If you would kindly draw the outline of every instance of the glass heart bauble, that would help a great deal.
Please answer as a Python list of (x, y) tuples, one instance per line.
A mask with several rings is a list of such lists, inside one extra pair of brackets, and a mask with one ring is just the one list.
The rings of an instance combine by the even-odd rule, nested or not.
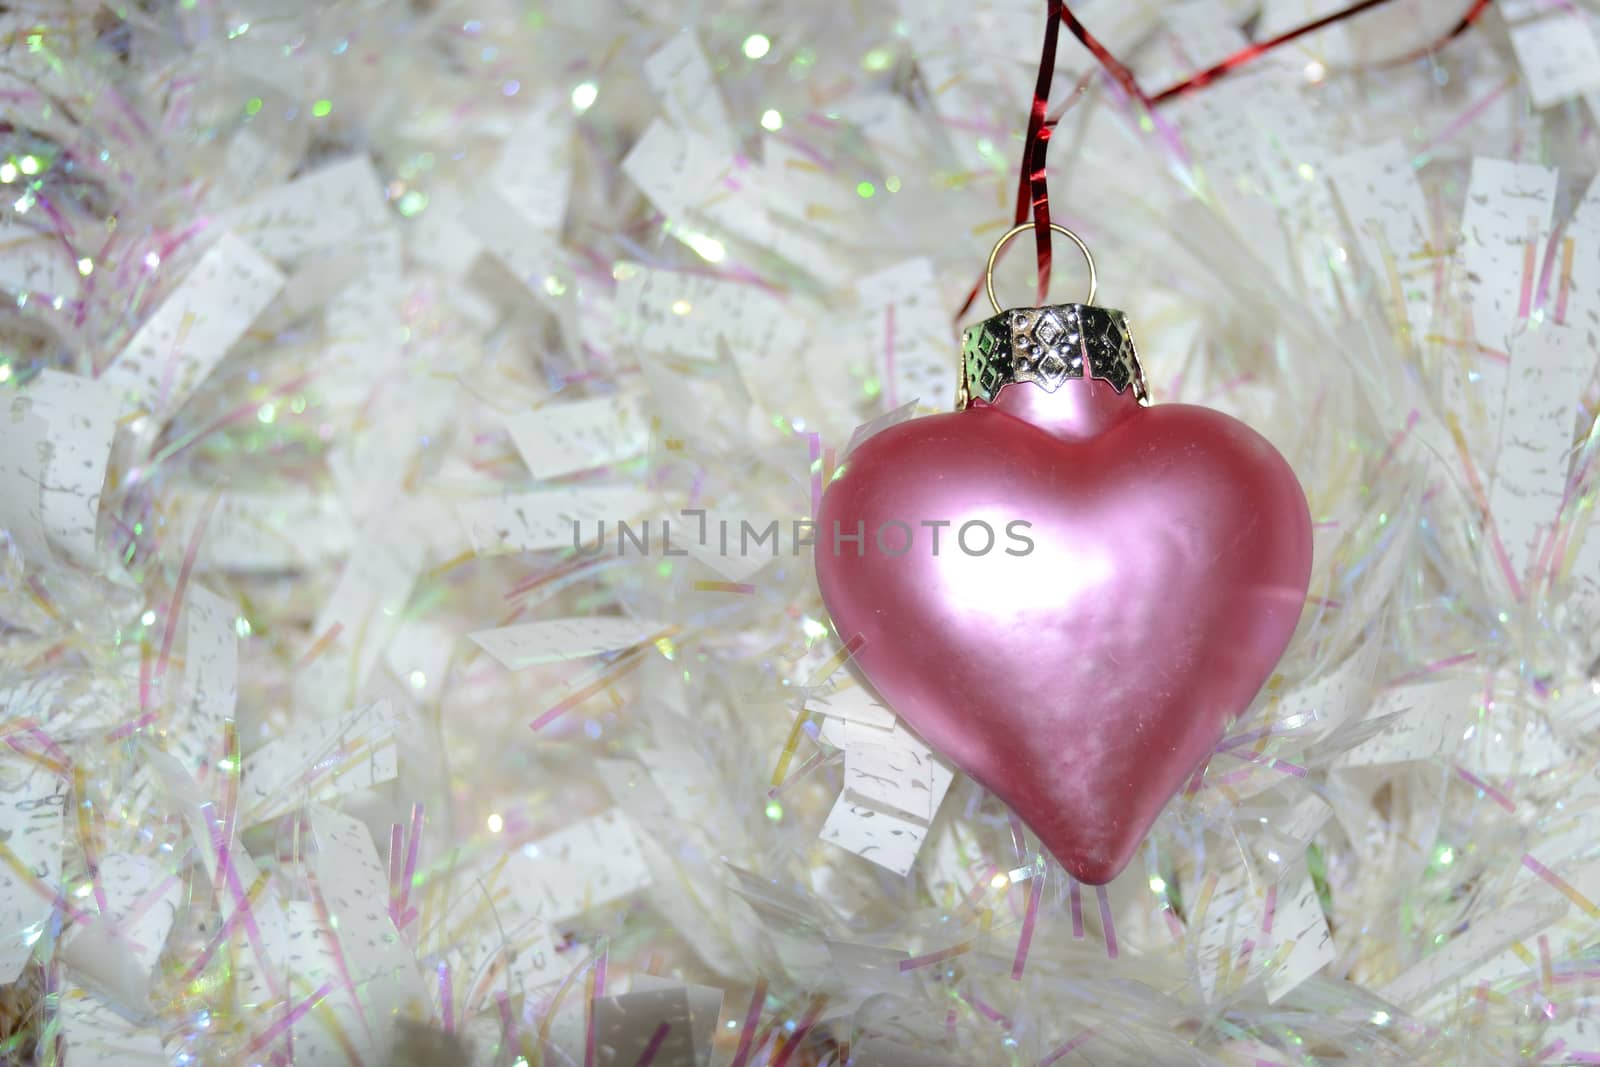
[(1286, 461), (1264, 438), (1238, 420), (1209, 408), (1181, 404), (1144, 405), (1142, 377), (1121, 313), (1089, 304), (1007, 311), (968, 332), (962, 374), (971, 398), (964, 410), (914, 419), (876, 433), (850, 454), (824, 494), (816, 527), (816, 564), (823, 599), (841, 639), (860, 639), (853, 662), (882, 697), (928, 743), (1009, 805), (1072, 876), (1086, 883), (1103, 884), (1123, 870), (1165, 804), (1203, 766), (1231, 719), (1247, 707), (1271, 674), (1295, 630), (1305, 600), (1312, 561), (1311, 523), (1304, 492)]

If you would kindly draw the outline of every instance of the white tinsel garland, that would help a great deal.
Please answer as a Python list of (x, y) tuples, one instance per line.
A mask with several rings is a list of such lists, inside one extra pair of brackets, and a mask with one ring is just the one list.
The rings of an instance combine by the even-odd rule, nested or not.
[[(10, 1062), (227, 1064), (464, 1063), (483, 1065), (1452, 1064), (1600, 1062), (1596, 741), (1600, 713), (1600, 535), (1592, 532), (1600, 309), (1599, 61), (1593, 5), (1502, 1), (1437, 50), (1470, 4), (1393, 0), (1145, 112), (1065, 33), (1051, 106), (1050, 209), (1094, 246), (1105, 303), (1126, 309), (1156, 399), (1220, 406), (1271, 437), (1306, 483), (1317, 525), (1313, 601), (1280, 669), (1120, 878), (1102, 891), (1072, 883), (1000, 804), (944, 765), (854, 681), (822, 611), (801, 529), (828, 477), (866, 432), (951, 403), (959, 307), (1010, 214), (1046, 4), (1019, 0), (884, 5), (466, 0), (27, 0), (0, 8), (0, 525), (7, 533), (0, 585), (0, 1021)], [(1070, 7), (1150, 92), (1343, 5), (1333, 0), (1099, 0)], [(1013, 261), (999, 284), (1021, 298), (1029, 281)], [(1058, 292), (1077, 285), (1074, 261), (1057, 256)]]

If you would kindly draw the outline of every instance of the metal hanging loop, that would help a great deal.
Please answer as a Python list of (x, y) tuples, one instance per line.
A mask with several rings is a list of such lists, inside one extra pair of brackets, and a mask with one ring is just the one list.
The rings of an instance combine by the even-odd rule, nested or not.
[[(999, 238), (989, 256), (985, 273), (985, 287), (988, 298), (996, 313), (1000, 313), (1004, 310), (996, 298), (994, 287), (993, 273), (999, 256), (1006, 244), (1019, 234), (1034, 228), (1035, 222), (1028, 221), (1016, 225)], [(1089, 290), (1085, 304), (1094, 305), (1098, 284), (1095, 262), (1087, 245), (1077, 234), (1063, 226), (1051, 223), (1049, 229), (1066, 237), (1076, 245), (1084, 257), (1089, 271)]]

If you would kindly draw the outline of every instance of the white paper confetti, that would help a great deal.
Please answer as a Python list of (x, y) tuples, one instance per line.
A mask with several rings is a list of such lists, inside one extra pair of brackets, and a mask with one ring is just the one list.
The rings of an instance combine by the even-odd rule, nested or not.
[(626, 394), (573, 401), (559, 401), (528, 411), (506, 416), (504, 422), (520, 455), (536, 478), (549, 479), (622, 462), (641, 454), (649, 441), (649, 425), (639, 396)]
[(1380, 996), (1403, 1006), (1413, 1005), (1442, 987), (1468, 973), (1508, 947), (1512, 943), (1527, 938), (1556, 920), (1568, 908), (1565, 898), (1533, 902), (1489, 911), (1470, 927), (1461, 931), (1380, 989)]
[(1548, 539), (1566, 495), (1568, 472), (1583, 389), (1594, 373), (1594, 353), (1581, 330), (1545, 323), (1518, 336), (1512, 344), (1509, 388), (1505, 400), (1500, 453), (1490, 492), (1490, 511), (1518, 582), (1526, 582), (1532, 568), (1547, 553)]
[(566, 254), (561, 247), (556, 234), (526, 220), (501, 191), (492, 188), (479, 191), (462, 210), (461, 220), (468, 230), (501, 265), (539, 300), (548, 300), (551, 285), (568, 271)]
[(1265, 977), (1268, 1002), (1276, 1002), (1337, 957), (1334, 943), (1303, 856), (1286, 862), (1275, 882), (1266, 886), (1247, 887), (1240, 879), (1224, 883), (1214, 889), (1202, 918), (1197, 947), (1201, 985), (1208, 1000), (1223, 998), (1245, 981)]
[(710, 845), (710, 835), (706, 830), (720, 810), (713, 790), (708, 783), (713, 772), (701, 753), (679, 736), (661, 739), (659, 747), (639, 750), (638, 759), (655, 783), (664, 802), (665, 809), (689, 831), (697, 834)]
[(443, 688), (449, 666), (455, 653), (459, 636), (458, 631), (438, 623), (417, 619), (406, 619), (396, 628), (385, 649), (384, 661), (395, 678), (409, 689), (409, 698), (426, 702), (437, 697)]
[(197, 777), (225, 754), (225, 724), (234, 717), (237, 699), (238, 671), (237, 609), (233, 603), (196, 584), (188, 587), (183, 610), (183, 624), (186, 638), (183, 662), (182, 684), (172, 723), (164, 732), (168, 751), (178, 758), (184, 768)]
[(51, 770), (6, 749), (0, 751), (0, 847), (8, 861), (0, 865), (0, 984), (15, 982), (33, 953), (34, 943), (43, 935), (62, 888), (61, 852), (63, 843), (64, 815), (68, 795), (67, 780)]
[(536, 230), (553, 233), (559, 231), (566, 213), (572, 178), (570, 142), (572, 131), (571, 111), (566, 100), (553, 94), (542, 99), (516, 123), (507, 137), (500, 156), (490, 174), (490, 185), (519, 220)]
[(597, 999), (594, 1008), (598, 1052), (604, 1063), (637, 1064), (644, 1060), (647, 1050), (653, 1050), (648, 1061), (651, 1067), (696, 1067), (700, 1058), (687, 990), (680, 987), (632, 992), (618, 996)]
[[(1499, 0), (1497, 7), (1502, 17), (1509, 23), (1515, 23), (1547, 13), (1558, 5), (1546, 0)], [(1277, 0), (1281, 3), (1286, 0)]]
[(845, 267), (840, 252), (811, 226), (801, 224), (770, 208), (782, 198), (785, 182), (770, 178), (759, 165), (742, 156), (735, 156), (711, 139), (659, 120), (653, 122), (622, 162), (622, 170), (658, 209), (668, 217), (688, 217), (688, 224), (673, 228), (676, 237), (704, 252), (709, 248), (697, 218), (719, 235), (731, 236), (765, 255), (776, 256), (819, 277), (831, 276)]
[[(361, 1002), (363, 990), (348, 983), (338, 934), (311, 901), (290, 900), (281, 909), (281, 920), (262, 927), (265, 955), (290, 991), (291, 1011), (317, 993), (322, 994), (311, 1011), (305, 1013), (257, 1050), (259, 1055), (284, 1054), (292, 1047), (295, 1063), (331, 1063), (349, 1060), (341, 1042), (351, 1042), (359, 1051), (372, 1054), (371, 1021), (364, 1019)], [(251, 989), (265, 988), (260, 966), (251, 965), (240, 983)]]
[(844, 982), (852, 986), (889, 984), (900, 981), (899, 964), (910, 957), (904, 950), (880, 946), (833, 940), (827, 940), (826, 945), (836, 974)]
[(710, 189), (718, 188), (729, 165), (728, 151), (713, 140), (675, 127), (663, 120), (653, 120), (622, 161), (622, 171), (650, 200), (663, 215), (673, 218), (682, 217), (698, 204)]
[(1548, 239), (1558, 174), (1551, 168), (1479, 157), (1474, 159), (1461, 226), (1460, 265), (1464, 302), (1471, 317), (1472, 334), (1467, 340), (1479, 346), (1460, 354), (1467, 372), (1464, 386), (1458, 376), (1446, 379), (1459, 391), (1446, 396), (1455, 410), (1462, 410), (1469, 399), (1480, 416), (1483, 438), (1473, 439), (1475, 452), (1491, 459), (1499, 447), (1502, 400), (1507, 385), (1510, 337), (1530, 312), (1539, 269)]
[[(316, 804), (308, 812), (317, 851), (309, 861), (321, 896), (336, 927), (346, 973), (361, 992), (361, 1002), (369, 1020), (393, 1019), (397, 1014), (414, 1017), (425, 1015), (428, 999), (411, 952), (405, 947), (387, 910), (388, 877), (367, 828), (355, 818)], [(398, 1031), (390, 1027), (373, 1025), (375, 1043), (384, 1058)]]
[(848, 792), (842, 792), (829, 814), (820, 833), (821, 838), (902, 876), (909, 873), (929, 828), (923, 823), (854, 801)]
[(264, 193), (224, 216), (223, 224), (260, 254), (281, 264), (293, 263), (309, 253), (328, 248), (339, 248), (383, 222), (386, 216), (383, 187), (369, 160), (363, 155), (337, 162)]
[(184, 885), (182, 879), (148, 857), (115, 852), (99, 857), (95, 882), (109, 903), (109, 913), (96, 916), (87, 926), (74, 928), (65, 939), (60, 957), (87, 982), (115, 997), (127, 1010), (142, 1011), (148, 1007), (149, 975), (162, 952), (176, 916)]
[(846, 751), (846, 786), (828, 815), (820, 836), (824, 839), (904, 876), (909, 870), (953, 780), (953, 772), (932, 754), (931, 750), (897, 720), (889, 731), (849, 719), (826, 722), (821, 738)]
[(242, 127), (228, 141), (223, 167), (226, 180), (213, 190), (214, 202), (221, 205), (230, 205), (242, 193), (250, 195), (261, 189), (282, 183), (292, 171), (295, 161), (292, 147), (257, 133), (249, 127)]
[(852, 1042), (851, 1067), (957, 1067), (957, 1063), (944, 1054), (913, 1048), (885, 1037), (868, 1034), (858, 1042)]
[(165, 1067), (170, 1062), (155, 1027), (132, 1022), (114, 1010), (100, 998), (80, 988), (65, 989), (60, 998), (61, 1032), (67, 1059), (76, 1067)]
[(1374, 672), (1382, 643), (1376, 640), (1366, 640), (1334, 668), (1318, 675), (1315, 679), (1288, 692), (1281, 698), (1278, 722), (1283, 729), (1292, 730), (1310, 729), (1318, 735), (1325, 736), (1341, 725), (1370, 699), (1374, 682)]
[(115, 390), (104, 381), (67, 374), (47, 368), (34, 379), (12, 407), (23, 406), (48, 423), (50, 449), (40, 488), (41, 518), (51, 542), (66, 555), (84, 564), (95, 558), (100, 497), (121, 406)]
[(225, 232), (139, 330), (100, 378), (120, 392), (128, 409), (150, 411), (159, 423), (183, 405), (195, 388), (211, 373), (256, 318), (274, 299), (286, 279), (274, 266), (237, 237)]
[[(1589, 185), (1564, 232), (1562, 243), (1554, 262), (1556, 277), (1552, 283), (1548, 311), (1554, 322), (1569, 324), (1586, 331), (1600, 330), (1600, 176)], [(1569, 248), (1571, 268), (1569, 274), (1566, 269)]]
[(715, 1046), (716, 1028), (721, 1016), (724, 994), (722, 989), (698, 985), (681, 986), (675, 982), (645, 974), (632, 976), (629, 988), (635, 992), (655, 992), (681, 990), (689, 1003), (690, 1025), (698, 1067), (710, 1067)]
[(804, 322), (789, 307), (758, 287), (681, 272), (651, 269), (627, 263), (618, 268), (616, 329), (618, 342), (649, 352), (711, 362), (719, 358), (718, 342), (740, 362), (795, 359), (808, 334)]
[(54, 234), (15, 221), (8, 211), (8, 217), (0, 221), (0, 246), (6, 250), (6, 255), (0, 257), (0, 287), (8, 293), (36, 293), (48, 299), (58, 295), (65, 299), (74, 299), (78, 297), (82, 281), (75, 262)]
[(575, 822), (557, 832), (520, 848), (512, 857), (506, 876), (535, 913), (550, 923), (558, 923), (636, 892), (650, 885), (650, 873), (639, 847), (631, 821), (616, 809)]
[[(565, 978), (574, 962), (557, 951), (548, 921), (530, 913), (523, 903), (523, 887), (500, 879), (494, 894), (479, 883), (451, 911), (471, 922), (469, 940), (445, 950), (454, 988), (464, 999), (475, 989), (504, 991), (513, 995), (531, 993)], [(483, 1002), (466, 1001), (467, 1011), (481, 1010)]]
[(1336, 767), (1367, 766), (1425, 759), (1437, 754), (1450, 742), (1458, 741), (1479, 690), (1477, 683), (1467, 679), (1448, 679), (1404, 686), (1382, 693), (1361, 720), (1367, 724), (1382, 724), (1378, 732), (1343, 752), (1333, 761)]
[(330, 720), (316, 720), (294, 728), (291, 732), (246, 755), (243, 759), (240, 826), (248, 827), (310, 802), (345, 795), (394, 779), (398, 772), (396, 717), (389, 703), (381, 701)]
[(49, 425), (44, 419), (24, 410), (0, 410), (0, 530), (4, 530), (20, 553), (35, 566), (48, 565), (53, 559), (44, 522), (40, 488), (49, 451)]
[(505, 667), (514, 670), (624, 650), (664, 634), (668, 627), (662, 623), (621, 617), (581, 617), (548, 620), (471, 633), (470, 638)]
[(1231, 873), (1211, 893), (1203, 914), (1198, 916), (1199, 933), (1193, 933), (1195, 921), (1190, 924), (1197, 957), (1199, 984), (1202, 994), (1209, 1003), (1226, 995), (1232, 985), (1238, 984), (1245, 975), (1236, 974), (1239, 966), (1260, 968), (1261, 961), (1258, 957), (1242, 958), (1244, 941), (1256, 939), (1263, 924), (1264, 900), (1251, 893), (1239, 875)]
[(258, 320), (263, 328), (278, 330), (285, 328), (316, 311), (323, 308), (361, 278), (363, 273), (371, 264), (370, 250), (371, 238), (370, 234), (362, 242), (308, 258), (300, 263), (288, 277), (276, 300)]
[(1158, 84), (1167, 84), (1209, 67), (1249, 45), (1249, 40), (1235, 22), (1229, 18), (1226, 6), (1213, 0), (1182, 0), (1162, 13), (1170, 47), (1158, 49), (1152, 60), (1160, 64), (1143, 76)]
[(1337, 957), (1333, 939), (1303, 856), (1286, 866), (1274, 896), (1271, 934), (1262, 947), (1255, 950), (1274, 962), (1269, 971), (1267, 984), (1269, 1004), (1276, 1002)]
[(1426, 202), (1408, 151), (1398, 138), (1331, 160), (1325, 169), (1357, 241), (1372, 285), (1377, 285), (1381, 303), (1393, 311), (1403, 311), (1414, 341), (1419, 342), (1431, 331), (1436, 252), (1428, 249), (1429, 220)]
[(858, 743), (846, 748), (845, 773), (845, 788), (862, 801), (894, 809), (925, 822), (931, 820), (934, 762), (930, 756), (921, 756), (906, 749), (882, 744)]
[(807, 709), (846, 722), (852, 722), (892, 732), (897, 720), (892, 710), (873, 692), (846, 675), (846, 683), (821, 694), (808, 698)]
[(854, 183), (841, 180), (837, 171), (825, 168), (796, 141), (779, 134), (761, 137), (761, 169), (764, 204), (776, 221), (786, 221), (851, 246), (859, 240), (859, 220), (862, 203)]
[[(426, 347), (414, 341), (400, 322), (407, 293), (403, 279), (404, 243), (399, 227), (387, 225), (367, 230), (338, 247), (317, 253), (316, 259), (332, 256), (353, 258), (357, 270), (350, 283), (333, 292), (322, 317), (328, 337), (315, 376), (315, 388), (328, 405), (359, 410), (376, 420), (384, 433), (376, 435), (379, 446), (391, 440), (385, 423), (409, 418), (413, 438), (427, 435), (432, 427), (422, 415), (448, 402), (452, 392), (443, 375), (428, 381), (426, 389), (418, 389), (408, 379), (401, 357)], [(410, 451), (398, 447), (381, 455), (384, 462), (403, 471)], [(377, 402), (373, 404), (374, 382), (382, 383)]]
[(1301, 796), (1270, 821), (1271, 828), (1288, 840), (1303, 843), (1308, 842), (1333, 813), (1327, 802), (1319, 796), (1308, 793)]
[(614, 544), (617, 521), (633, 522), (651, 511), (656, 498), (650, 492), (634, 487), (592, 487), (584, 486), (467, 500), (455, 505), (455, 511), (476, 553), (482, 555), (573, 548), (594, 543), (603, 522), (610, 543)]
[(906, 99), (891, 92), (877, 92), (855, 95), (844, 101), (839, 109), (840, 117), (855, 126), (873, 147), (885, 165), (886, 173), (902, 173), (926, 148), (926, 128), (915, 119), (916, 111)]
[(860, 721), (846, 722), (845, 727), (845, 747), (861, 744), (880, 744), (906, 750), (921, 759), (928, 759), (932, 761), (931, 783), (932, 793), (930, 811), (936, 813), (953, 779), (953, 773), (932, 751), (925, 743), (897, 719), (892, 730), (884, 731)]
[(693, 130), (731, 151), (737, 146), (726, 106), (716, 86), (710, 64), (693, 33), (685, 31), (674, 36), (643, 63), (643, 74), (662, 109), (675, 125)]
[[(317, 615), (312, 632), (312, 644), (330, 639), (337, 654), (325, 655), (318, 661), (320, 675), (336, 670), (331, 676), (341, 683), (351, 677), (357, 687), (366, 681), (399, 622), (399, 618), (421, 573), (425, 553), (412, 528), (394, 523), (392, 514), (371, 519), (357, 535), (364, 550), (352, 553), (331, 595)], [(302, 676), (311, 684), (321, 681), (320, 677)]]
[[(216, 883), (221, 855), (227, 855), (233, 872), (240, 880), (241, 891), (253, 881), (256, 870), (254, 862), (238, 843), (237, 836), (231, 841), (223, 837), (224, 824), (220, 806), (194, 776), (172, 755), (159, 751), (150, 751), (145, 754), (151, 773), (163, 786), (169, 800), (182, 817), (207, 877)], [(225, 878), (218, 889), (227, 900), (229, 885)]]
[[(197, 561), (199, 569), (248, 572), (291, 571), (336, 559), (349, 552), (355, 534), (352, 524), (336, 494), (288, 489), (278, 492), (231, 490), (221, 493), (211, 511)], [(164, 497), (167, 517), (182, 543), (188, 544), (211, 493), (179, 488)]]
[(916, 416), (918, 403), (914, 401), (908, 401), (900, 406), (857, 426), (853, 432), (842, 457), (846, 458), (867, 440), (886, 429), (906, 421)]
[(664, 556), (669, 546), (673, 555), (683, 552), (705, 564), (727, 580), (738, 583), (746, 582), (774, 560), (793, 550), (784, 544), (785, 522), (770, 515), (758, 515), (749, 510), (720, 510), (707, 508), (681, 512), (677, 520), (667, 520), (670, 538), (657, 544)]
[[(1001, 100), (1027, 99), (1038, 60), (1037, 49), (1029, 46), (1038, 40), (1044, 16), (1015, 5), (901, 0), (897, 7), (900, 17), (919, 28), (909, 42), (938, 113), (953, 127), (984, 126), (999, 119)], [(1132, 7), (1119, 3), (1083, 16), (1114, 52), (1127, 43), (1103, 17), (1129, 13)], [(997, 165), (974, 138), (951, 138), (962, 168), (977, 169)], [(1073, 68), (1071, 38), (1064, 34), (1061, 78), (1065, 81)], [(985, 57), (982, 63), (971, 62), (973, 54)]]
[(1548, 108), (1600, 89), (1600, 51), (1588, 16), (1576, 10), (1553, 12), (1544, 17), (1510, 27), (1510, 40), (1536, 109)]
[(1600, 524), (1592, 524), (1572, 565), (1565, 611), (1567, 626), (1583, 643), (1589, 656), (1600, 656)]
[(945, 409), (955, 394), (960, 349), (952, 331), (930, 260), (920, 258), (909, 260), (860, 280), (855, 286), (860, 318), (854, 337), (856, 343), (865, 343), (869, 352), (876, 354), (886, 404), (891, 408), (915, 401), (920, 408)]

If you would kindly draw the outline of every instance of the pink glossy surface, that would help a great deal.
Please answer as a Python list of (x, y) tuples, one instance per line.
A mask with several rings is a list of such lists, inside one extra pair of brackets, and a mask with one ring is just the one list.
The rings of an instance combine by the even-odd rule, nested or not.
[[(914, 420), (883, 431), (858, 447), (824, 495), (817, 530), (817, 571), (824, 600), (840, 636), (866, 639), (854, 662), (887, 702), (934, 747), (1010, 805), (1074, 878), (1099, 885), (1122, 871), (1167, 800), (1203, 765), (1231, 719), (1249, 705), (1290, 641), (1304, 603), (1311, 565), (1311, 523), (1303, 491), (1286, 462), (1265, 439), (1237, 420), (1210, 409), (1179, 404), (1144, 407), (1095, 380), (1070, 380), (1053, 395), (1032, 384), (1011, 384), (989, 405)], [(995, 546), (983, 555), (961, 550), (956, 531), (968, 521), (986, 521), (995, 532)], [(1032, 552), (1006, 533), (1008, 523), (1029, 521)], [(846, 537), (864, 525), (865, 544), (832, 543), (835, 520)], [(925, 521), (948, 520), (935, 555)], [(966, 545), (976, 553), (987, 539), (972, 526)]]

